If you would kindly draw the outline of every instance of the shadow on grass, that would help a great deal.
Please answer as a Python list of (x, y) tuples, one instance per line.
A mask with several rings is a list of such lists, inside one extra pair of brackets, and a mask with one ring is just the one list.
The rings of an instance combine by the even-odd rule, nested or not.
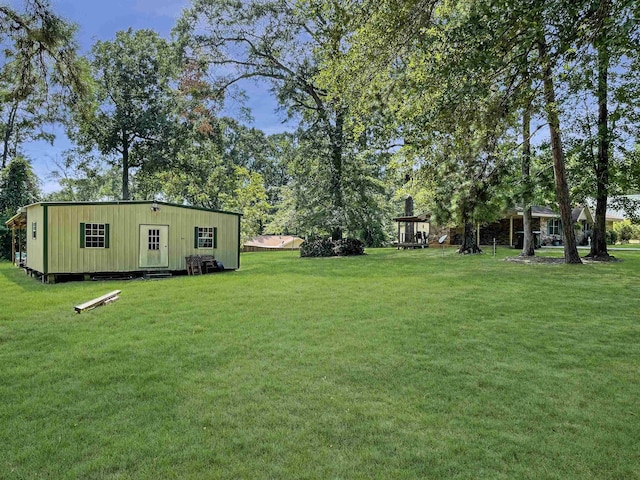
[(1, 284), (9, 284), (29, 290), (36, 290), (42, 287), (42, 283), (37, 278), (27, 275), (22, 268), (14, 266), (13, 264), (7, 261), (2, 261), (0, 264), (0, 276), (2, 277)]

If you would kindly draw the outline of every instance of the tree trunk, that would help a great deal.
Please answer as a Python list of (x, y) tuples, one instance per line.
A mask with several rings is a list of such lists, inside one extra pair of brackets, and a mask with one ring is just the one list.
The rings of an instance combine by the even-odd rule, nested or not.
[(476, 233), (473, 222), (469, 220), (464, 222), (463, 243), (457, 253), (464, 254), (470, 254), (483, 253), (477, 243), (476, 237)]
[(2, 162), (1, 168), (3, 169), (6, 167), (8, 155), (8, 146), (9, 142), (10, 134), (9, 126), (7, 124), (7, 129), (5, 133), (3, 141)]
[(331, 177), (330, 181), (331, 195), (333, 202), (334, 216), (333, 221), (338, 223), (334, 225), (332, 232), (332, 240), (340, 240), (343, 234), (342, 227), (344, 216), (344, 202), (342, 190), (342, 168), (343, 146), (343, 128), (344, 120), (342, 112), (338, 111), (336, 114), (336, 123), (333, 129), (333, 133), (330, 137), (331, 143)]
[(122, 133), (122, 141), (123, 145), (122, 156), (122, 200), (129, 200), (129, 144), (127, 136), (124, 130)]
[(554, 169), (554, 173), (556, 188), (556, 194), (561, 217), (564, 240), (564, 255), (565, 263), (572, 264), (581, 264), (582, 262), (578, 253), (576, 241), (571, 218), (571, 209), (568, 186), (565, 169), (565, 161), (561, 138), (559, 118), (557, 110), (551, 63), (547, 50), (546, 40), (541, 32), (538, 41), (538, 49), (542, 70), (546, 114), (549, 127)]
[[(405, 235), (404, 242), (412, 241), (414, 237), (414, 222), (405, 222)], [(404, 214), (407, 217), (414, 215), (414, 206), (412, 196), (409, 196), (405, 199)], [(405, 175), (405, 183), (408, 183), (410, 180), (410, 175)]]
[(2, 163), (2, 170), (6, 167), (9, 154), (9, 145), (10, 139), (14, 129), (17, 112), (19, 106), (19, 102), (15, 101), (12, 105), (9, 111), (9, 114), (5, 128), (6, 128), (5, 133), (3, 140)]
[(535, 256), (533, 232), (532, 227), (532, 212), (531, 208), (532, 188), (530, 174), (530, 139), (531, 135), (530, 128), (530, 124), (531, 120), (529, 106), (528, 104), (523, 111), (523, 117), (522, 130), (523, 136), (522, 159), (522, 181), (524, 186), (522, 199), (523, 207), (523, 227), (524, 235), (522, 252), (519, 254), (526, 257)]
[(462, 244), (457, 253), (464, 254), (469, 254), (482, 253), (482, 251), (477, 244), (474, 225), (473, 221), (468, 212), (471, 210), (465, 206), (462, 213), (463, 235)]
[[(611, 259), (607, 249), (606, 238), (606, 215), (608, 196), (609, 172), (609, 133), (607, 100), (608, 96), (608, 74), (610, 61), (608, 48), (606, 42), (606, 33), (602, 33), (597, 46), (598, 56), (598, 83), (597, 87), (598, 107), (598, 155), (595, 167), (596, 185), (596, 207), (590, 253), (587, 257), (595, 259)], [(604, 1), (604, 8), (604, 23), (608, 14), (608, 2)]]

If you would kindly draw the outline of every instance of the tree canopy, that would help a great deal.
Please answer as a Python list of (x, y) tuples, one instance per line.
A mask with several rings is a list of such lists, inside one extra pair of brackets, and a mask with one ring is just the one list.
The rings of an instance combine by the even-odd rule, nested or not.
[(177, 108), (172, 83), (177, 77), (176, 55), (172, 46), (152, 30), (130, 30), (117, 32), (114, 41), (98, 41), (91, 51), (91, 67), (94, 81), (93, 96), (75, 117), (75, 122), (71, 124), (70, 134), (86, 152), (96, 149), (120, 167), (122, 174), (122, 200), (130, 199), (129, 173), (132, 168), (156, 169), (167, 165), (175, 153)]
[(0, 43), (3, 47), (0, 54), (0, 106), (1, 168), (5, 167), (10, 159), (21, 154), (21, 145), (28, 141), (38, 139), (53, 140), (53, 134), (45, 128), (50, 124), (60, 120), (63, 114), (60, 110), (64, 103), (72, 103), (87, 93), (86, 65), (78, 58), (75, 37), (76, 26), (64, 20), (53, 12), (48, 1), (26, 1), (22, 11), (5, 4), (0, 5)]
[[(56, 84), (55, 94), (77, 95), (73, 115), (67, 116), (70, 137), (76, 145), (62, 162), (58, 178), (64, 189), (51, 198), (158, 198), (212, 208), (244, 210), (244, 236), (268, 232), (357, 237), (368, 245), (389, 244), (392, 217), (401, 213), (404, 197), (410, 195), (438, 221), (466, 227), (460, 252), (478, 252), (476, 227), (496, 220), (508, 207), (524, 209), (524, 255), (533, 255), (530, 207), (535, 202), (555, 206), (562, 220), (565, 262), (580, 263), (570, 211), (578, 202), (594, 201), (596, 215), (591, 234), (591, 257), (608, 258), (604, 221), (611, 196), (631, 193), (640, 187), (638, 135), (638, 3), (626, 0), (475, 0), (299, 0), (193, 0), (178, 20), (170, 42), (151, 30), (118, 31), (113, 40), (96, 42), (90, 54), (91, 82), (84, 81), (82, 65), (74, 56), (73, 26), (54, 16), (45, 2), (27, 2), (24, 13), (0, 7), (8, 26), (0, 27), (0, 35), (10, 45), (0, 77), (2, 114), (8, 114), (3, 160), (19, 153), (19, 142), (45, 134), (41, 126), (61, 113), (39, 106)], [(296, 128), (273, 136), (222, 115), (226, 102), (236, 102), (248, 81), (267, 86), (281, 113)], [(11, 120), (11, 108), (23, 113)]]

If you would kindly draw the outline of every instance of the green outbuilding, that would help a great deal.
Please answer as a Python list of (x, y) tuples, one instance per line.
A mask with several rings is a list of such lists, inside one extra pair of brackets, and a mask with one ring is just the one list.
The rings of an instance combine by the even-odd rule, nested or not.
[(193, 255), (212, 255), (224, 269), (238, 270), (240, 263), (240, 228), (241, 214), (155, 201), (114, 201), (110, 202), (39, 202), (21, 208), (18, 213), (6, 222), (13, 233), (13, 256), (28, 272), (37, 274), (46, 282), (54, 281), (59, 277), (73, 275), (93, 276), (111, 274), (142, 274), (152, 272), (186, 272), (186, 257)]

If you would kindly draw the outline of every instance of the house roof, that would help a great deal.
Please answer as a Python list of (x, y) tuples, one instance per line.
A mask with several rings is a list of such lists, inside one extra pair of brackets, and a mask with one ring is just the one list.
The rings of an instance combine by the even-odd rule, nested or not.
[(393, 220), (397, 222), (415, 222), (413, 223), (429, 222), (431, 215), (430, 213), (424, 213), (420, 215), (416, 215), (397, 217), (393, 219)]
[(594, 223), (594, 220), (590, 210), (587, 206), (581, 206), (573, 209), (571, 218), (573, 223), (574, 222), (585, 220), (589, 223)]
[[(626, 195), (615, 197), (609, 199), (609, 206), (606, 213), (606, 219), (609, 221), (622, 221), (627, 218), (632, 219), (640, 218), (640, 195), (636, 194)], [(616, 205), (613, 207), (610, 206), (612, 204)], [(623, 207), (624, 204), (627, 208)]]
[(276, 249), (279, 248), (297, 248), (304, 240), (296, 236), (284, 235), (262, 235), (253, 238), (244, 243), (244, 247), (253, 246), (251, 247), (270, 248)]
[[(537, 216), (540, 217), (555, 217), (560, 216), (558, 212), (553, 210), (552, 208), (544, 206), (532, 206), (532, 214)], [(519, 209), (519, 213), (522, 213), (522, 209)]]
[[(582, 220), (586, 220), (590, 223), (594, 223), (594, 219), (590, 209), (586, 204), (572, 209), (572, 222), (576, 222)], [(560, 213), (554, 208), (547, 206), (532, 206), (532, 216), (539, 218), (560, 218)], [(427, 212), (420, 215), (410, 216), (403, 216), (392, 219), (397, 222), (411, 222), (415, 223), (424, 222), (429, 222), (431, 219), (431, 214)], [(508, 219), (508, 216), (523, 216), (523, 211), (522, 207), (518, 206), (503, 213)], [(611, 214), (616, 212), (607, 211), (606, 219), (609, 221), (619, 221), (623, 220), (620, 215)], [(640, 194), (637, 199), (640, 201)]]
[[(544, 206), (531, 206), (532, 216), (536, 217), (540, 217), (551, 218), (559, 217), (559, 213), (550, 207)], [(523, 207), (518, 206), (513, 209), (508, 211), (507, 214), (523, 216)]]
[[(547, 206), (532, 206), (532, 216), (540, 218), (560, 218), (560, 213), (552, 208)], [(571, 215), (572, 223), (581, 220), (586, 220), (591, 223), (593, 223), (593, 218), (589, 209), (587, 206), (578, 206), (572, 209)], [(515, 213), (520, 216), (524, 215), (522, 207), (516, 207)]]

